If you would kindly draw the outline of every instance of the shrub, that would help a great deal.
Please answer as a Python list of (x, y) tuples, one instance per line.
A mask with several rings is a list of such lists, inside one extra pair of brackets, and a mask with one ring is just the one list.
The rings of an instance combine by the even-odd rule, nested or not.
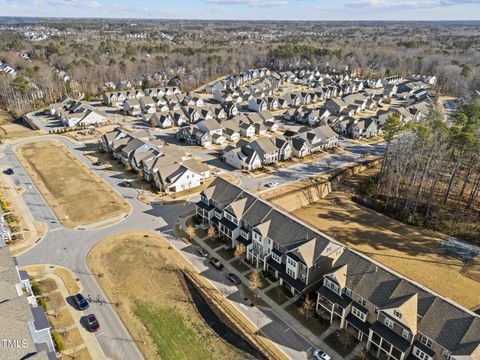
[(41, 298), (38, 298), (38, 303), (43, 307), (44, 311), (47, 311), (48, 309), (48, 304), (44, 298), (43, 297), (39, 297)]
[(32, 288), (33, 293), (38, 296), (39, 295), (43, 294), (42, 293), (41, 287), (40, 287), (39, 283), (35, 282), (32, 282), (31, 286)]
[(52, 335), (53, 341), (58, 352), (61, 352), (65, 350), (65, 346), (64, 341), (62, 337), (56, 330), (52, 331)]

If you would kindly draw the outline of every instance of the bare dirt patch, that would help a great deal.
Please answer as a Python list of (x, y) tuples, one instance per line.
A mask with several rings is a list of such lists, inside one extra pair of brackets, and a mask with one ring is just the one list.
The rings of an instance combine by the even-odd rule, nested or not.
[[(182, 359), (251, 359), (252, 356), (226, 342), (208, 326), (194, 305), (179, 270), (185, 266), (185, 260), (173, 249), (169, 249), (169, 243), (157, 234), (138, 232), (129, 232), (113, 236), (96, 245), (87, 259), (92, 272), (104, 274), (98, 279), (110, 300), (118, 305), (116, 309), (134, 338), (143, 340), (139, 346), (147, 359), (169, 358)], [(185, 339), (188, 343), (185, 349)], [(179, 339), (178, 334), (183, 335)]]
[(18, 157), (38, 187), (57, 216), (64, 226), (73, 228), (81, 225), (85, 226), (101, 222), (129, 212), (130, 206), (124, 199), (90, 170), (72, 153), (59, 141), (48, 140), (32, 142), (20, 145), (16, 151)]
[(323, 232), (349, 247), (367, 255), (411, 279), (420, 283), (470, 309), (474, 308), (480, 304), (480, 283), (465, 276), (460, 272), (464, 265), (462, 260), (444, 254), (439, 245), (439, 239), (446, 236), (425, 229), (409, 226), (352, 202), (347, 194), (340, 192), (333, 192), (323, 199), (294, 211), (294, 215), (316, 227)]

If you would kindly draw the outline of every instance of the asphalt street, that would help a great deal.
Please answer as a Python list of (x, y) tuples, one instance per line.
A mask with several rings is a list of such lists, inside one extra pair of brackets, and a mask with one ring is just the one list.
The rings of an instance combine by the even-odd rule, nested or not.
[[(195, 206), (190, 200), (180, 204), (164, 206), (149, 206), (137, 200), (137, 189), (120, 186), (123, 178), (122, 173), (104, 170), (93, 165), (83, 154), (84, 145), (73, 143), (63, 137), (53, 136), (43, 136), (42, 140), (53, 138), (60, 140), (66, 146), (83, 162), (91, 168), (121, 194), (132, 206), (131, 214), (116, 224), (97, 230), (76, 230), (64, 228), (60, 223), (28, 175), (19, 163), (12, 151), (12, 145), (0, 147), (0, 151), (6, 153), (0, 160), (0, 165), (14, 169), (13, 179), (16, 184), (26, 189), (22, 196), (36, 221), (48, 223), (48, 231), (45, 237), (31, 249), (17, 257), (20, 266), (39, 264), (49, 264), (65, 266), (75, 272), (82, 284), (85, 295), (96, 300), (88, 311), (96, 314), (101, 325), (101, 331), (96, 335), (105, 354), (112, 359), (125, 360), (143, 359), (135, 343), (136, 339), (131, 338), (111, 305), (106, 302), (106, 298), (95, 278), (90, 272), (86, 262), (87, 255), (94, 245), (103, 239), (119, 232), (138, 230), (162, 232), (186, 258), (223, 293), (227, 296), (242, 313), (253, 322), (260, 323), (263, 333), (277, 343), (281, 349), (293, 359), (305, 359), (307, 350), (312, 346), (292, 330), (272, 312), (246, 306), (238, 289), (228, 284), (224, 274), (210, 268), (203, 258), (199, 258), (192, 249), (172, 235), (176, 220), (181, 215)], [(282, 169), (274, 172), (268, 180), (285, 183), (307, 177), (337, 166), (342, 166), (360, 159), (366, 154), (379, 153), (382, 149), (382, 145), (369, 146), (346, 143), (352, 153), (345, 155), (334, 155), (322, 159), (315, 165), (301, 164), (291, 169)], [(253, 190), (261, 185), (266, 179), (254, 179), (242, 174), (240, 180), (246, 189)]]

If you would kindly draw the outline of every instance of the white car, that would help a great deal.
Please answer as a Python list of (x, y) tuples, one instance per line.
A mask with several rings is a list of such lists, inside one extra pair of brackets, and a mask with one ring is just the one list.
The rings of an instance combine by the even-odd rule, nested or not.
[(270, 187), (270, 188), (278, 186), (280, 184), (277, 182), (270, 182), (265, 184), (266, 187)]
[(315, 349), (313, 352), (313, 359), (316, 360), (331, 360), (331, 356), (326, 353), (320, 349)]

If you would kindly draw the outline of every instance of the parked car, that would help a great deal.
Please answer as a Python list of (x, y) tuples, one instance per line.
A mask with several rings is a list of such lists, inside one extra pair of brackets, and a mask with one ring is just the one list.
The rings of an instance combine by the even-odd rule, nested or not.
[(11, 175), (14, 174), (14, 170), (11, 168), (7, 168), (9, 169), (6, 169), (2, 172), (7, 175)]
[(270, 187), (270, 188), (278, 186), (280, 184), (277, 182), (269, 182), (265, 184), (266, 187)]
[(197, 248), (197, 253), (202, 257), (207, 258), (209, 254), (205, 249), (199, 246)]
[(89, 306), (88, 300), (81, 294), (79, 293), (73, 296), (73, 300), (79, 310), (84, 310), (88, 308)]
[(88, 314), (86, 318), (87, 326), (88, 330), (92, 332), (97, 332), (100, 328), (100, 326), (96, 317), (94, 314)]
[(240, 278), (236, 275), (232, 273), (227, 273), (229, 274), (226, 274), (227, 279), (229, 279), (234, 285), (238, 285), (242, 283), (241, 282)]
[(224, 266), (220, 261), (218, 258), (213, 257), (208, 261), (218, 270), (222, 270), (224, 267)]
[(326, 353), (320, 349), (315, 349), (313, 352), (313, 358), (316, 360), (331, 360), (331, 356)]

